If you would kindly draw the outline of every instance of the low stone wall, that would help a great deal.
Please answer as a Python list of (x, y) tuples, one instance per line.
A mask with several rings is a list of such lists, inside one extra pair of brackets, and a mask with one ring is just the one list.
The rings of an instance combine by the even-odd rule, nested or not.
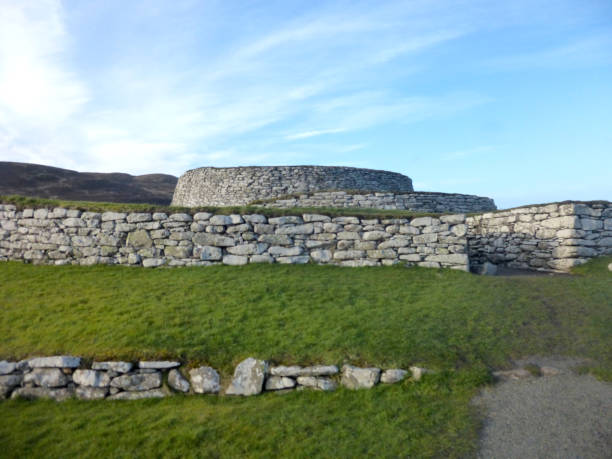
[(359, 208), (370, 208), (408, 210), (427, 213), (469, 213), (491, 211), (498, 209), (491, 198), (470, 195), (427, 192), (395, 193), (374, 192), (368, 193), (348, 193), (344, 191), (325, 191), (323, 192), (305, 193), (297, 196), (261, 203), (261, 207), (280, 208), (308, 207)]
[(224, 168), (204, 167), (188, 171), (179, 178), (171, 205), (188, 207), (209, 206), (228, 206), (245, 205), (256, 200), (267, 199), (295, 193), (329, 190), (352, 190), (413, 191), (411, 178), (401, 174), (387, 171), (346, 167), (308, 166), (269, 166), (265, 167), (236, 167)]
[(26, 209), (18, 212), (13, 205), (0, 205), (0, 260), (23, 260), (36, 263), (89, 265), (102, 263), (145, 266), (242, 265), (249, 263), (283, 263), (300, 264), (309, 262), (347, 266), (369, 266), (401, 264), (469, 270), (465, 218), (463, 214), (432, 217), (386, 219), (347, 217), (330, 218), (324, 215), (309, 214), (271, 218), (261, 215), (215, 215), (203, 212), (192, 215), (181, 213), (168, 215), (163, 213), (124, 213), (112, 212), (98, 213), (64, 209)]
[(487, 262), (512, 268), (529, 269), (547, 271), (567, 271), (573, 266), (579, 265), (596, 256), (612, 254), (612, 202), (592, 202), (590, 203), (572, 203), (552, 204), (518, 208), (505, 211), (468, 217), (467, 222), (469, 227), (468, 240), (470, 261), (474, 269)]
[(0, 361), (0, 399), (13, 398), (40, 399), (45, 398), (61, 401), (74, 397), (81, 399), (131, 400), (149, 398), (161, 398), (178, 393), (247, 396), (256, 395), (266, 391), (284, 391), (310, 389), (332, 391), (341, 385), (350, 389), (369, 389), (380, 383), (397, 383), (408, 377), (417, 382), (428, 370), (414, 366), (407, 370), (399, 369), (361, 368), (345, 364), (340, 371), (336, 365), (319, 365), (307, 367), (295, 366), (270, 366), (268, 362), (250, 357), (239, 363), (229, 384), (223, 384), (219, 372), (212, 367), (204, 366), (183, 370), (179, 361), (141, 361), (137, 362), (113, 361), (94, 362), (89, 366), (83, 365), (81, 357), (65, 356), (31, 358), (17, 362)]

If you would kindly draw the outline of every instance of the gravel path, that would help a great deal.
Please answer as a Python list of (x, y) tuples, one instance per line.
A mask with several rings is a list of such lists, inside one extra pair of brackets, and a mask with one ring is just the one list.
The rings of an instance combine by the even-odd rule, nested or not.
[(541, 367), (544, 373), (559, 373), (554, 375), (532, 376), (523, 376), (518, 379), (506, 374), (500, 383), (484, 389), (473, 402), (484, 410), (485, 418), (478, 458), (612, 458), (612, 384), (599, 381), (590, 375), (577, 375), (571, 369), (582, 362), (576, 359), (532, 358), (517, 363), (517, 369), (527, 364), (535, 364)]

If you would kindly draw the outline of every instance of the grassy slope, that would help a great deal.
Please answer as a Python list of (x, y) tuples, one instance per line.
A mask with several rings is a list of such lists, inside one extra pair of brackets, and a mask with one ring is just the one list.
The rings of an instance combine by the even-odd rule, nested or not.
[(0, 449), (14, 456), (66, 457), (71, 455), (236, 457), (241, 456), (379, 456), (459, 457), (473, 451), (479, 422), (468, 404), (471, 397), (488, 378), (487, 366), (502, 366), (511, 358), (535, 353), (577, 355), (598, 359), (598, 374), (612, 380), (612, 274), (605, 269), (610, 257), (579, 268), (575, 277), (486, 278), (453, 271), (427, 269), (383, 268), (354, 269), (319, 266), (258, 266), (147, 270), (121, 267), (53, 267), (0, 263), (0, 357), (10, 357), (67, 352), (90, 357), (152, 357), (170, 355), (217, 366), (227, 376), (236, 362), (249, 354), (285, 363), (344, 362), (398, 367), (418, 363), (444, 370), (422, 382), (357, 392), (342, 390), (332, 394), (306, 392), (241, 399), (206, 397), (177, 397), (162, 401), (35, 403), (12, 401), (0, 403)]

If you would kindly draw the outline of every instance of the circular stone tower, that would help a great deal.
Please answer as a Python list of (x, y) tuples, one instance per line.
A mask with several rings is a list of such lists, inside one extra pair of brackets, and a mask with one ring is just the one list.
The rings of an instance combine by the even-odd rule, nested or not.
[(317, 191), (348, 190), (390, 192), (413, 192), (412, 179), (399, 173), (377, 170), (346, 167), (311, 166), (258, 166), (256, 167), (236, 167), (224, 168), (204, 167), (188, 171), (179, 178), (172, 201), (173, 206), (195, 207), (200, 206), (222, 206), (245, 205), (254, 201), (276, 198), (295, 193), (305, 193)]

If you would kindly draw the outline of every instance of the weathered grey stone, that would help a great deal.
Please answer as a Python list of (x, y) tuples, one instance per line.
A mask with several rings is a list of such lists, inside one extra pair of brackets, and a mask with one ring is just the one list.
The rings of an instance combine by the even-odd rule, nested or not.
[(111, 380), (111, 387), (114, 387), (128, 391), (144, 391), (160, 387), (162, 382), (162, 375), (158, 372), (153, 373), (147, 373), (143, 374), (135, 373), (131, 373), (116, 377)]
[(337, 374), (339, 371), (338, 367), (334, 365), (314, 365), (316, 366), (303, 367), (300, 371), (298, 375), (301, 376), (329, 376)]
[(1, 375), (0, 378), (0, 387), (8, 388), (11, 389), (14, 387), (18, 386), (22, 383), (23, 379), (23, 375), (21, 374), (12, 374), (8, 375)]
[(218, 247), (209, 246), (205, 246), (200, 248), (196, 248), (194, 252), (197, 254), (199, 252), (200, 260), (213, 261), (217, 261), (222, 259), (222, 249)]
[(303, 248), (298, 246), (288, 247), (273, 246), (268, 249), (268, 253), (273, 256), (297, 256), (303, 254)]
[(132, 362), (116, 361), (112, 361), (96, 362), (94, 361), (92, 365), (92, 370), (102, 370), (111, 371), (119, 373), (126, 373), (132, 370), (133, 366)]
[(215, 215), (209, 218), (209, 220), (211, 225), (230, 225), (232, 224), (232, 220), (230, 216), (228, 215)]
[(146, 268), (158, 267), (163, 265), (167, 262), (164, 258), (146, 258), (142, 260), (142, 266)]
[(380, 382), (389, 384), (396, 383), (401, 381), (405, 378), (408, 373), (408, 371), (401, 369), (389, 369), (384, 371), (383, 371), (380, 378)]
[(153, 247), (153, 242), (147, 230), (137, 230), (131, 232), (128, 234), (126, 243), (128, 247), (132, 247), (137, 249), (148, 248)]
[(306, 224), (290, 226), (282, 226), (278, 228), (275, 232), (276, 234), (283, 235), (309, 234), (312, 234), (314, 231), (314, 227), (312, 223), (308, 223)]
[(103, 399), (107, 396), (108, 392), (108, 387), (88, 387), (78, 386), (75, 390), (75, 394), (77, 398), (87, 400), (92, 400)]
[(42, 357), (32, 358), (28, 360), (28, 364), (30, 368), (76, 368), (80, 365), (81, 359), (80, 357), (66, 356), (50, 356), (48, 357)]
[(261, 254), (263, 255), (252, 255), (249, 260), (250, 263), (274, 263), (274, 258), (266, 254)]
[(151, 213), (131, 213), (127, 215), (127, 222), (129, 223), (133, 223), (148, 222), (152, 220), (152, 216)]
[(176, 222), (191, 222), (193, 219), (191, 215), (184, 213), (174, 213), (176, 214), (172, 214), (169, 216), (169, 220)]
[(276, 376), (271, 376), (266, 379), (265, 390), (271, 391), (275, 390), (279, 390), (288, 389), (295, 387), (296, 381), (290, 377)]
[(167, 394), (163, 390), (157, 389), (150, 390), (146, 390), (138, 392), (120, 392), (114, 395), (107, 396), (107, 399), (112, 400), (133, 400), (153, 398), (164, 398)]
[(191, 369), (189, 372), (192, 387), (194, 392), (200, 394), (217, 394), (220, 390), (220, 378), (218, 372), (214, 369), (207, 366)]
[(259, 394), (262, 390), (265, 377), (268, 371), (268, 364), (264, 361), (255, 359), (250, 357), (239, 363), (234, 372), (233, 380), (226, 391), (226, 395), (242, 395), (246, 396)]
[(364, 232), (363, 235), (362, 239), (365, 241), (377, 241), (389, 238), (391, 236), (388, 232), (384, 231), (367, 231), (369, 232)]
[(235, 266), (244, 265), (248, 263), (248, 257), (246, 256), (229, 255), (225, 255), (222, 260), (223, 264)]
[(310, 256), (308, 255), (302, 255), (304, 256), (300, 256), (280, 257), (276, 258), (276, 262), (282, 264), (305, 264), (309, 262), (310, 260)]
[(311, 256), (312, 260), (318, 263), (326, 263), (331, 261), (332, 259), (332, 252), (329, 250), (315, 250), (310, 253), (310, 258)]
[(283, 216), (279, 217), (269, 218), (268, 221), (271, 224), (275, 225), (296, 224), (301, 224), (303, 223), (303, 219), (301, 217), (297, 216)]
[(361, 368), (350, 365), (344, 365), (342, 368), (341, 384), (350, 389), (354, 389), (371, 388), (379, 382), (381, 370), (378, 368)]
[(235, 246), (236, 242), (233, 238), (216, 234), (210, 233), (198, 233), (194, 235), (193, 240), (194, 243), (203, 246), (228, 247)]
[(418, 381), (421, 380), (423, 375), (430, 372), (431, 371), (427, 369), (422, 367), (415, 366), (411, 366), (409, 369), (411, 373), (411, 376), (414, 381)]
[(138, 366), (139, 368), (144, 369), (164, 370), (174, 368), (180, 366), (180, 362), (176, 361), (139, 361)]
[(554, 258), (567, 258), (588, 257), (592, 257), (597, 255), (597, 251), (593, 249), (588, 247), (578, 246), (561, 246), (563, 247), (558, 247), (553, 250), (552, 254)]
[(163, 253), (167, 256), (180, 259), (185, 258), (190, 258), (192, 253), (192, 247), (174, 246), (166, 246)]
[(5, 360), (1, 361), (0, 362), (0, 375), (5, 375), (11, 373), (15, 370), (16, 366), (16, 362), (9, 362)]
[(325, 215), (313, 214), (303, 214), (303, 218), (304, 222), (308, 223), (311, 222), (329, 222), (331, 221), (331, 217)]
[(349, 260), (361, 258), (365, 257), (365, 252), (360, 250), (346, 250), (344, 251), (335, 251), (333, 257), (336, 260)]
[(126, 219), (127, 215), (126, 213), (118, 212), (105, 212), (101, 214), (101, 219), (104, 223), (104, 221), (113, 221), (122, 220)]
[(50, 388), (61, 387), (68, 385), (69, 380), (65, 374), (58, 368), (34, 368), (32, 371), (24, 375), (24, 383), (31, 383), (38, 386)]
[(111, 379), (109, 375), (104, 371), (81, 369), (76, 369), (73, 374), (73, 382), (82, 386), (99, 387), (109, 387)]
[(259, 243), (250, 243), (248, 244), (243, 244), (237, 245), (233, 247), (229, 247), (227, 250), (229, 254), (236, 255), (248, 255), (261, 254), (267, 248), (267, 244)]
[(13, 391), (11, 395), (12, 399), (20, 398), (27, 399), (52, 399), (56, 401), (64, 401), (74, 396), (74, 389), (70, 388), (52, 389), (44, 387), (24, 387), (22, 388), (18, 388)]
[(320, 390), (325, 391), (334, 391), (337, 387), (337, 383), (329, 378), (309, 376), (301, 376), (297, 378), (297, 383), (302, 386)]
[(300, 366), (278, 366), (276, 367), (272, 367), (269, 369), (271, 376), (288, 377), (296, 377), (302, 375), (303, 368)]
[(171, 369), (168, 375), (168, 385), (173, 389), (177, 391), (184, 392), (184, 393), (188, 392), (190, 388), (190, 384), (177, 369)]

